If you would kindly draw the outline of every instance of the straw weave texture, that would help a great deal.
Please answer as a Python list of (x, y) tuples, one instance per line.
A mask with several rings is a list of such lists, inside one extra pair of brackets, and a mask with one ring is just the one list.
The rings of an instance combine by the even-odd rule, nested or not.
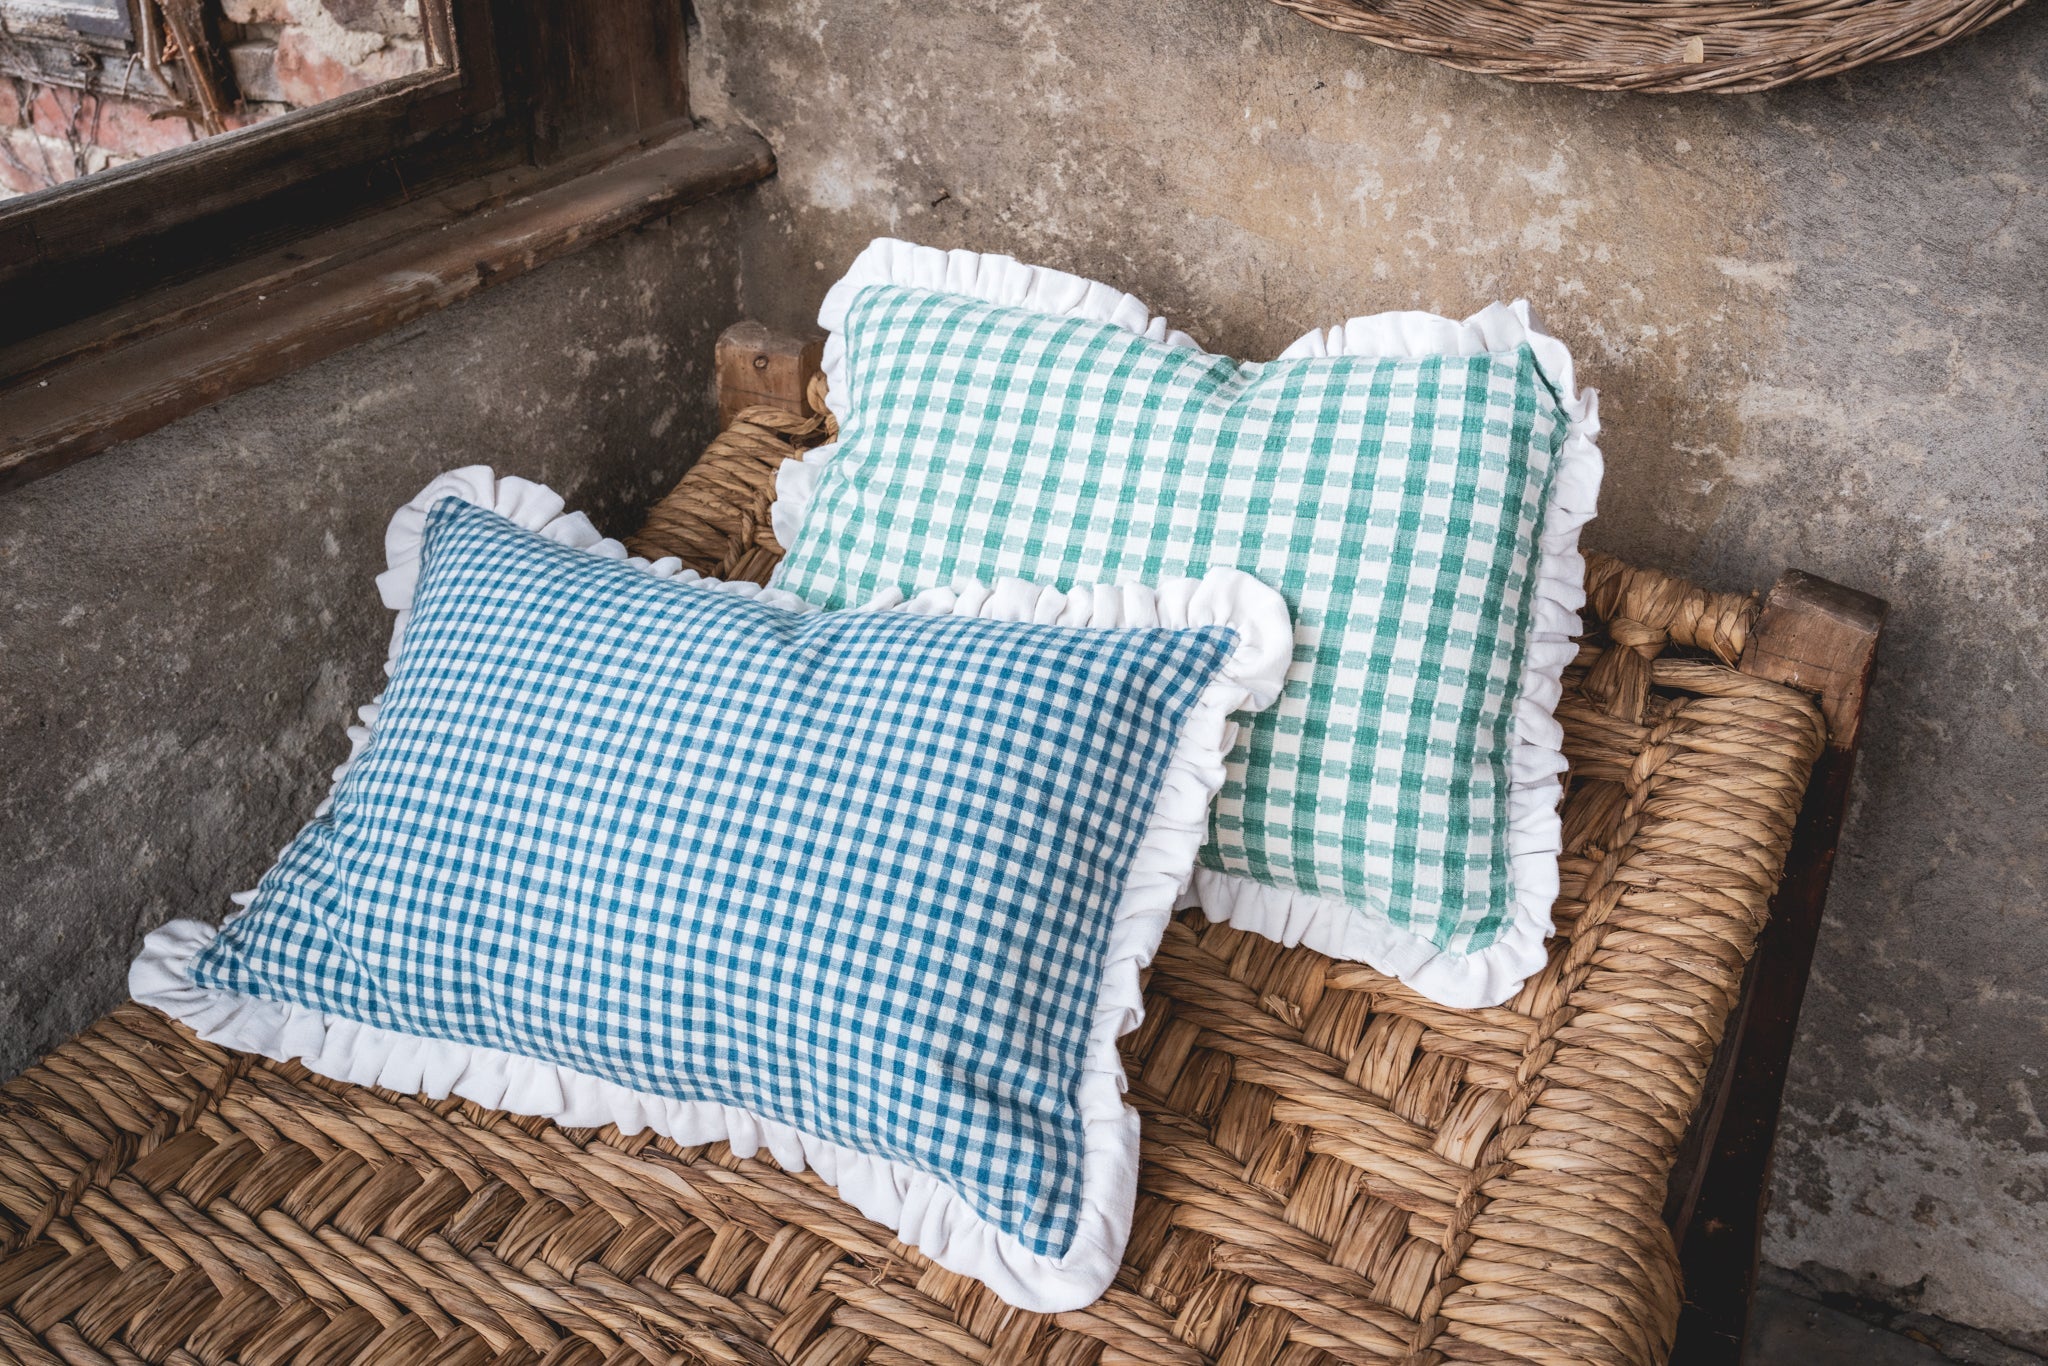
[[(1329, 1363), (1655, 1363), (1668, 1354), (1679, 1302), (1676, 1261), (1661, 1215), (1669, 1172), (1766, 911), (1822, 729), (1805, 697), (1734, 671), (1755, 606), (1608, 560), (1594, 562), (1593, 609), (1602, 624), (1568, 677), (1562, 716), (1574, 768), (1565, 813), (1564, 891), (1550, 963), (1508, 1006), (1464, 1012), (1436, 1006), (1382, 975), (1183, 916), (1170, 927), (1150, 978), (1147, 1020), (1125, 1048), (1146, 1144), (1135, 1230), (1118, 1285), (1090, 1309), (1048, 1317), (1010, 1309), (977, 1284), (934, 1267), (803, 1176), (728, 1153), (349, 1086), (206, 1044), (140, 1005), (119, 1009), (0, 1091), (0, 1359), (32, 1363), (374, 1366), (638, 1366), (644, 1363), (993, 1363), (1325, 1366)], [(635, 550), (676, 553), (701, 571), (764, 578), (777, 554), (765, 513), (774, 467), (824, 428), (758, 408), (743, 415), (649, 521)]]
[(1463, 69), (1525, 81), (1654, 93), (1742, 93), (1835, 75), (1868, 64), (1916, 55), (1976, 31), (2015, 10), (2025, 0), (1763, 0), (1735, 5), (1720, 0), (1274, 0), (1325, 27)]

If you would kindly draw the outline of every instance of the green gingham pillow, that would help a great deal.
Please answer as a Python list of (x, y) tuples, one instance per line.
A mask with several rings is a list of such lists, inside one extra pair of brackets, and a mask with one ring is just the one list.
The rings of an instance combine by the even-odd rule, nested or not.
[(1297, 618), (1296, 659), (1280, 706), (1250, 722), (1231, 762), (1193, 889), (1210, 917), (1386, 971), (1446, 1005), (1497, 1005), (1541, 966), (1556, 891), (1561, 733), (1552, 715), (1584, 596), (1577, 533), (1592, 513), (1601, 471), (1593, 393), (1575, 394), (1566, 349), (1531, 326), (1525, 305), (1495, 305), (1463, 323), (1417, 313), (1362, 318), (1303, 338), (1270, 364), (1206, 355), (1127, 295), (1005, 257), (942, 252), (884, 239), (871, 245), (825, 299), (826, 371), (841, 438), (781, 473), (774, 528), (788, 551), (774, 584), (828, 608), (974, 576), (1113, 582), (1237, 566), (1281, 588)]

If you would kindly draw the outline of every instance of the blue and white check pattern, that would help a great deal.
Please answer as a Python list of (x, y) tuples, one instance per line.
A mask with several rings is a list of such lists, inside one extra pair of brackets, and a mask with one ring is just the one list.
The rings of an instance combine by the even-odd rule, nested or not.
[(1078, 1219), (1084, 1134), (1075, 1100), (1113, 916), (1185, 718), (1236, 645), (1229, 628), (1096, 630), (888, 612), (805, 614), (670, 581), (546, 541), (487, 511), (450, 498), (430, 511), (414, 612), (369, 745), (337, 789), (331, 811), (303, 830), (193, 969), (193, 981), (409, 1034), (506, 1050), (670, 1099), (718, 1101), (942, 1178), (982, 1217), (1041, 1254), (1063, 1255)]

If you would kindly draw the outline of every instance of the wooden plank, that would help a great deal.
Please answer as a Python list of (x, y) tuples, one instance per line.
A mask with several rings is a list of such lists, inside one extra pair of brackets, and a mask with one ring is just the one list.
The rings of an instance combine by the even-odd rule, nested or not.
[(1763, 1221), (1769, 1198), (1772, 1153), (1788, 1068), (1848, 799), (1869, 676), (1887, 608), (1883, 601), (1799, 571), (1788, 571), (1773, 588), (1739, 666), (1744, 672), (1816, 691), (1830, 727), (1829, 744), (1815, 765), (1778, 889), (1724, 1047), (1709, 1080), (1715, 1087), (1702, 1106), (1708, 1128), (1697, 1147), (1700, 1162), (1692, 1179), (1674, 1173), (1674, 1204), (1686, 1296), (1671, 1366), (1737, 1366), (1741, 1359), (1758, 1267)]
[(824, 337), (777, 332), (756, 321), (736, 322), (719, 337), (715, 350), (718, 418), (721, 429), (729, 425), (737, 413), (750, 406), (771, 405), (804, 417), (813, 416), (807, 393), (811, 377), (820, 369)]
[(245, 270), (230, 272), (213, 284), (221, 307), (192, 311), (178, 325), (141, 333), (128, 342), (47, 367), (0, 393), (0, 489), (11, 487), (466, 297), (489, 284), (516, 277), (577, 248), (664, 216), (720, 191), (763, 178), (774, 169), (768, 145), (750, 134), (688, 129), (586, 174), (472, 213), (434, 232), (392, 232), (373, 221), (336, 231), (381, 243), (363, 252), (345, 238), (310, 250), (332, 265), (287, 280), (274, 290), (254, 288)]
[(296, 239), (221, 271), (161, 287), (145, 296), (75, 323), (41, 332), (13, 345), (0, 345), (0, 389), (43, 376), (55, 368), (217, 312), (225, 305), (261, 294), (276, 294), (287, 285), (371, 254), (414, 234), (440, 231), (476, 214), (603, 169), (674, 135), (669, 134), (601, 149), (543, 168), (523, 164), (491, 171), (336, 230)]
[(560, 4), (531, 9), (534, 133), (538, 157), (546, 159), (597, 143), (635, 134), (688, 116), (686, 44), (681, 6), (670, 0), (609, 0), (602, 4)]
[(124, 3), (101, 0), (81, 0), (77, 3), (46, 2), (39, 4), (12, 4), (6, 17), (5, 36), (14, 45), (31, 42), (45, 43), (76, 51), (83, 48), (125, 53), (132, 32)]
[(239, 99), (234, 74), (213, 8), (200, 0), (156, 0), (166, 26), (175, 41), (193, 95), (202, 113), (207, 132), (217, 134), (223, 130), (223, 118)]
[[(1668, 1179), (1664, 1217), (1677, 1246), (1685, 1246), (1696, 1214), (1711, 1151), (1725, 1120), (1731, 1091), (1730, 1080), (1744, 1040), (1760, 954), (1753, 954), (1745, 969), (1742, 985), (1702, 1087), (1702, 1098), (1678, 1150)], [(1788, 861), (1796, 850), (1788, 850)]]
[(16, 77), (38, 84), (96, 93), (119, 91), (123, 100), (159, 107), (182, 104), (182, 99), (149, 69), (132, 64), (124, 43), (114, 43), (107, 47), (87, 46), (75, 40), (67, 43), (35, 39), (21, 40), (17, 33), (13, 42), (0, 41), (0, 77)]
[(1886, 607), (1882, 600), (1798, 570), (1788, 570), (1771, 590), (1741, 661), (1742, 671), (1819, 695), (1833, 747), (1852, 748), (1855, 742), (1871, 665)]

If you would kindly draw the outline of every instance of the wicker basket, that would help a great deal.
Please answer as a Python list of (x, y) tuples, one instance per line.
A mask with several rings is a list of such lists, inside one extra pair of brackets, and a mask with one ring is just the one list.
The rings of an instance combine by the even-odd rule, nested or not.
[(1526, 81), (1564, 84), (1599, 90), (1740, 93), (1838, 74), (1856, 67), (1916, 55), (1981, 28), (2017, 9), (2024, 0), (1765, 0), (1735, 5), (1716, 0), (1274, 0), (1320, 24), (1392, 48), (1433, 58), (1454, 67)]
[[(204, 1043), (146, 1007), (125, 1005), (5, 1087), (0, 1113), (0, 1358), (28, 1363), (370, 1366), (631, 1366), (678, 1361), (826, 1366), (1040, 1362), (1322, 1366), (1334, 1362), (1653, 1363), (1669, 1352), (1680, 1300), (1665, 1186), (1770, 898), (1823, 727), (1806, 696), (1731, 669), (1755, 613), (1751, 602), (1596, 559), (1593, 603), (1604, 630), (1581, 652), (1562, 709), (1571, 760), (1563, 895), (1550, 965), (1506, 1007), (1461, 1012), (1434, 1005), (1380, 974), (1183, 917), (1170, 927), (1149, 983), (1148, 1016), (1125, 1050), (1146, 1146), (1135, 1230), (1118, 1284), (1092, 1308), (1051, 1317), (1022, 1312), (896, 1243), (811, 1176), (642, 1134), (584, 1129), (342, 1084)], [(818, 423), (758, 408), (743, 415), (649, 522), (639, 545), (730, 576), (762, 578), (777, 554), (764, 512), (774, 466), (823, 434)]]

